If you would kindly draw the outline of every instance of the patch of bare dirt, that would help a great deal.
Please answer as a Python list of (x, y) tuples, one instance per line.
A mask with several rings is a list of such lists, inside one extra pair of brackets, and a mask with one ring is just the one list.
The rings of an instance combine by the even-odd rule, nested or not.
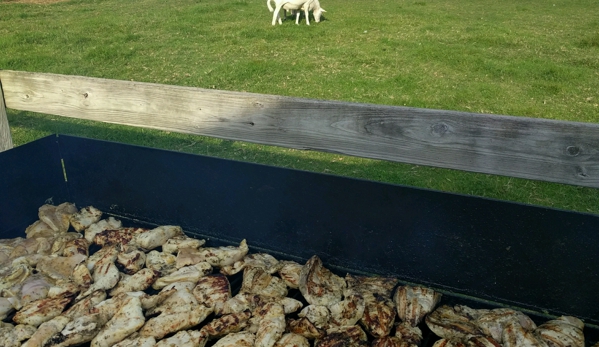
[(22, 3), (27, 4), (50, 4), (67, 1), (65, 0), (0, 0), (0, 4)]

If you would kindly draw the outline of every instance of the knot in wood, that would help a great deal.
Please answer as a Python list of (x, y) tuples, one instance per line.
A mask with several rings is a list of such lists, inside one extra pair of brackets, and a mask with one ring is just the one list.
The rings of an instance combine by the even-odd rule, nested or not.
[(571, 156), (577, 156), (580, 154), (581, 150), (581, 148), (577, 146), (568, 146), (566, 149), (566, 153)]
[(436, 136), (440, 137), (444, 135), (449, 131), (449, 126), (445, 123), (441, 122), (439, 123), (433, 124), (431, 127), (431, 131), (434, 136)]
[(582, 166), (577, 166), (576, 169), (576, 173), (578, 177), (583, 178), (587, 178), (588, 176), (586, 168)]

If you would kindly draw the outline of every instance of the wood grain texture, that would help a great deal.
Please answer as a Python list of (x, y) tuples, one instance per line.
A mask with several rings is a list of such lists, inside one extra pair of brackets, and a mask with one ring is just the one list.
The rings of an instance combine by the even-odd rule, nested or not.
[(9, 71), (3, 70), (0, 75), (8, 108), (114, 123), (302, 149), (322, 151), (386, 160), (593, 187), (599, 187), (599, 124), (554, 121), (550, 120), (448, 111), (317, 100), (257, 94), (210, 90), (195, 88), (51, 74)]
[(13, 144), (9, 126), (7, 116), (6, 109), (4, 101), (1, 79), (0, 80), (0, 152), (13, 148)]

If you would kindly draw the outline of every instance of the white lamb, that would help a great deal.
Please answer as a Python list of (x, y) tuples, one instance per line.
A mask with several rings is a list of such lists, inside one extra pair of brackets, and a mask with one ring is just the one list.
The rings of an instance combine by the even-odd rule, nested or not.
[[(267, 0), (267, 6), (269, 10), (271, 13), (274, 12), (274, 8), (271, 5), (271, 1), (273, 2), (276, 0)], [(284, 19), (290, 12), (293, 16), (294, 15), (296, 14), (294, 13), (298, 11), (290, 10), (285, 10), (285, 14)], [(275, 5), (276, 7), (276, 4)]]
[[(322, 13), (327, 11), (320, 7), (320, 5), (319, 0), (314, 0), (310, 3), (307, 14), (311, 11), (313, 12), (316, 23), (320, 22)], [(292, 12), (295, 12), (296, 16), (296, 24), (299, 25), (299, 20), (301, 12), (301, 11), (305, 11), (305, 9), (303, 5), (301, 9), (302, 10), (297, 11), (293, 10)], [(315, 13), (315, 9), (320, 9), (320, 11), (316, 12)], [(306, 16), (306, 21), (308, 21), (308, 16)]]
[[(270, 1), (274, 1), (276, 5), (274, 11), (272, 25), (275, 25), (278, 18), (279, 25), (283, 23), (279, 14), (281, 9), (288, 10), (303, 10), (306, 17), (306, 21), (307, 25), (310, 25), (309, 20), (309, 11), (313, 9), (313, 13), (316, 23), (320, 22), (320, 18), (323, 12), (327, 12), (320, 7), (318, 0), (267, 0), (267, 5), (271, 10)], [(296, 24), (299, 24), (299, 12), (296, 19)]]

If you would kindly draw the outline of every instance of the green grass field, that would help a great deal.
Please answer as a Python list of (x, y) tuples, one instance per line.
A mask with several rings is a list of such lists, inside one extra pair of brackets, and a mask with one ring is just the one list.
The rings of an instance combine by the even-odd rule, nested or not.
[[(368, 1), (320, 0), (326, 11), (324, 21), (307, 26), (303, 20), (298, 27), (290, 17), (282, 26), (271, 26), (272, 16), (263, 0), (140, 0), (134, 1), (98, 0), (32, 4), (0, 0), (0, 69), (46, 72), (324, 99), (535, 117), (584, 122), (599, 122), (599, 22), (597, 2), (593, 0), (415, 1), (390, 0)], [(393, 163), (323, 153), (309, 152), (149, 130), (102, 124), (9, 110), (9, 117), (14, 141), (18, 145), (52, 133), (63, 133), (341, 175), (599, 214), (599, 190), (586, 188)]]

